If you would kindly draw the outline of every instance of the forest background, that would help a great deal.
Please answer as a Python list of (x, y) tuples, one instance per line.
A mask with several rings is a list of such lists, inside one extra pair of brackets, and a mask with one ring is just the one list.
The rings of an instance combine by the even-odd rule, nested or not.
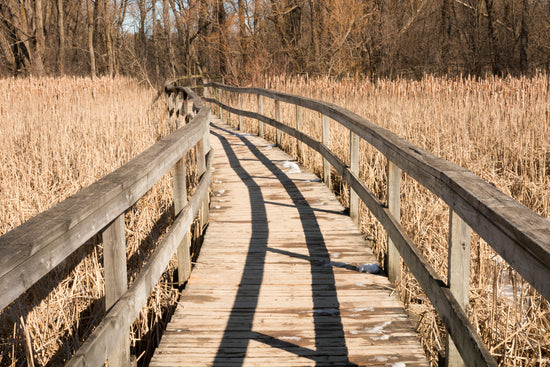
[(226, 81), (253, 81), (262, 75), (276, 73), (339, 76), (361, 76), (371, 78), (422, 78), (425, 74), (440, 75), (527, 75), (550, 70), (550, 0), (243, 0), (1, 0), (0, 5), (0, 76), (19, 75), (131, 75), (156, 86), (166, 78), (194, 74), (203, 74), (213, 78), (225, 77)]

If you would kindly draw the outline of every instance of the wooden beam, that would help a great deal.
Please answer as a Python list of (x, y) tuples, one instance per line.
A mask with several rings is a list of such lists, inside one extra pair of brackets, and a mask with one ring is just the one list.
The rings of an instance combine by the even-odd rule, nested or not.
[[(277, 100), (275, 100), (275, 120), (282, 123), (281, 120), (280, 106), (280, 102)], [(276, 146), (280, 148), (282, 147), (281, 145), (282, 135), (281, 130), (277, 129), (276, 130)]]
[[(238, 129), (241, 131), (243, 131), (243, 120), (242, 115), (239, 115), (238, 118)], [(238, 93), (238, 109), (241, 110), (242, 110), (242, 93)]]
[[(355, 175), (359, 176), (359, 144), (360, 140), (358, 135), (350, 131), (350, 169)], [(349, 200), (350, 216), (355, 223), (359, 223), (359, 199), (353, 188), (350, 187), (349, 196), (350, 194)]]
[[(330, 151), (330, 138), (329, 123), (327, 115), (322, 115), (322, 144)], [(323, 181), (328, 186), (326, 187), (332, 188), (331, 177), (331, 169), (328, 161), (323, 157)]]
[[(400, 191), (401, 181), (401, 170), (392, 162), (388, 160), (387, 169), (387, 192), (388, 208), (390, 213), (397, 222), (400, 222), (401, 206), (400, 201), (401, 189)], [(387, 237), (387, 271), (389, 279), (395, 286), (401, 279), (401, 259), (400, 255), (389, 235)]]
[[(296, 105), (296, 130), (298, 131), (302, 131), (303, 129), (303, 110), (301, 106)], [(302, 160), (302, 154), (303, 156), (302, 148), (302, 144), (297, 138), (296, 140), (296, 152), (297, 158), (298, 160)]]
[[(263, 98), (261, 95), (257, 95), (257, 111), (259, 115), (262, 115), (263, 113)], [(264, 130), (263, 121), (259, 120), (258, 121), (258, 136), (262, 138), (264, 138)]]
[[(469, 302), (470, 266), (470, 245), (471, 231), (469, 226), (454, 212), (450, 209), (449, 222), (448, 277), (448, 284), (452, 293), (461, 307), (462, 307), (466, 313)], [(451, 338), (448, 335), (446, 347), (446, 361), (448, 367), (464, 367), (465, 364)]]
[[(112, 307), (127, 290), (127, 278), (126, 245), (124, 214), (120, 214), (102, 233), (103, 245), (105, 280), (105, 303), (106, 313)], [(123, 337), (109, 357), (109, 366), (122, 367), (129, 366), (130, 359), (129, 328), (123, 332)]]

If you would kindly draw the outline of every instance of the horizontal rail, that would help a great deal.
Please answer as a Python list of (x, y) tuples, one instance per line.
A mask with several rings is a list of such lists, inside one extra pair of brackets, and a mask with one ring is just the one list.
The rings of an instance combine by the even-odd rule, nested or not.
[(68, 363), (66, 367), (89, 366), (102, 366), (123, 337), (128, 337), (126, 332), (136, 318), (147, 301), (149, 295), (162, 275), (171, 258), (176, 251), (184, 235), (189, 229), (202, 203), (207, 196), (212, 177), (212, 168), (213, 155), (211, 151), (207, 158), (207, 169), (201, 178), (198, 187), (188, 203), (176, 218), (168, 233), (152, 254), (146, 265), (140, 272), (127, 292), (114, 304), (105, 317)]
[(550, 225), (550, 221), (537, 214), (525, 206), (506, 195), (468, 170), (434, 155), (420, 148), (389, 131), (352, 112), (333, 104), (312, 99), (258, 88), (246, 88), (232, 87), (216, 83), (206, 83), (205, 87), (214, 87), (230, 92), (255, 94), (304, 107), (324, 114), (356, 134), (372, 145), (405, 172), (446, 202), (448, 206), (452, 209), (525, 279), (547, 299), (550, 299)]

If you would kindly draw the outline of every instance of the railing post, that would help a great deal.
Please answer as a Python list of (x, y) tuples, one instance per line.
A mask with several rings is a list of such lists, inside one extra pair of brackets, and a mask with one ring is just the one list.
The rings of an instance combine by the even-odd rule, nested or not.
[[(227, 106), (231, 106), (231, 92), (227, 92), (227, 99), (226, 104)], [(228, 111), (226, 111), (227, 117), (227, 123), (230, 127), (231, 125), (231, 113)]]
[[(257, 95), (257, 111), (259, 115), (263, 114), (263, 99), (261, 95)], [(264, 128), (263, 121), (258, 120), (258, 136), (262, 138), (264, 138)]]
[[(275, 120), (279, 122), (281, 122), (280, 107), (280, 102), (277, 100), (275, 100)], [(280, 148), (281, 148), (282, 131), (278, 129), (276, 129), (276, 146)]]
[[(353, 132), (350, 131), (350, 171), (358, 176), (359, 170), (359, 136)], [(349, 206), (350, 210), (350, 216), (355, 223), (359, 223), (359, 198), (356, 192), (350, 187), (350, 202)]]
[(187, 116), (188, 116), (190, 112), (189, 111), (189, 99), (187, 98), (185, 98), (183, 102), (183, 123), (186, 124), (187, 122)]
[[(329, 124), (328, 118), (326, 115), (322, 115), (322, 144), (329, 148), (330, 141), (330, 137)], [(331, 188), (332, 186), (331, 184), (330, 165), (327, 159), (323, 158), (323, 180), (327, 186), (327, 187)]]
[[(210, 149), (209, 136), (209, 130), (207, 127), (205, 134), (196, 146), (197, 171), (199, 178), (206, 170), (206, 156)], [(209, 202), (208, 197), (206, 197), (201, 204), (201, 208), (199, 216), (201, 232), (206, 223), (209, 215)], [(210, 116), (209, 114), (207, 121), (210, 122)]]
[[(469, 286), (470, 264), (470, 246), (471, 228), (454, 211), (450, 210), (449, 224), (448, 257), (448, 284), (451, 292), (462, 308), (466, 311), (469, 301)], [(447, 367), (464, 367), (465, 365), (459, 353), (449, 335), (447, 335), (446, 352)]]
[[(243, 122), (242, 115), (239, 115), (238, 118), (238, 129), (241, 131), (243, 131)], [(238, 93), (238, 109), (241, 110), (242, 110), (242, 94), (240, 93)]]
[(169, 119), (169, 123), (170, 131), (174, 131), (175, 130), (174, 125), (175, 127), (174, 118), (174, 114), (175, 110), (174, 105), (175, 105), (174, 101), (173, 96), (174, 93), (169, 93), (168, 98), (168, 103)]
[[(221, 98), (222, 92), (220, 89), (218, 93), (218, 88), (214, 88), (214, 99), (216, 99), (216, 101), (221, 101)], [(222, 120), (223, 120), (221, 114), (221, 107), (218, 105), (216, 105), (217, 109), (217, 116)], [(220, 98), (218, 100), (218, 94), (219, 94)]]
[[(174, 197), (174, 204), (175, 216), (177, 217), (183, 208), (187, 203), (186, 163), (184, 155), (181, 159), (177, 161), (174, 167), (173, 183)], [(184, 284), (190, 276), (191, 268), (190, 248), (191, 244), (191, 239), (189, 231), (187, 231), (177, 249), (178, 273), (178, 283), (180, 286)]]
[[(400, 220), (400, 191), (401, 169), (392, 162), (388, 160), (387, 175), (387, 192), (388, 208), (391, 215), (399, 222)], [(391, 283), (396, 284), (401, 278), (401, 259), (398, 251), (394, 244), (388, 236), (387, 239), (387, 271), (388, 277)]]
[[(301, 106), (296, 105), (296, 129), (301, 132), (303, 129), (303, 110)], [(297, 158), (299, 161), (302, 157), (302, 145), (299, 139), (296, 139), (296, 150)]]
[[(127, 277), (126, 248), (125, 229), (124, 214), (121, 214), (103, 231), (102, 236), (103, 241), (105, 281), (105, 306), (107, 312), (127, 290)], [(122, 338), (118, 345), (113, 351), (109, 357), (109, 366), (122, 367), (130, 366), (130, 347), (129, 330), (121, 330)]]

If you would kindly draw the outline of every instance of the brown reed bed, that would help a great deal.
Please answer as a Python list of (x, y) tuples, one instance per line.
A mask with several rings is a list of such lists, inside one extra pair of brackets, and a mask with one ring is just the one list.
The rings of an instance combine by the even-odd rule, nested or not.
[[(550, 133), (550, 82), (548, 74), (529, 78), (439, 78), (428, 76), (419, 81), (401, 80), (358, 80), (354, 78), (338, 79), (278, 76), (266, 77), (256, 85), (263, 87), (327, 101), (344, 107), (403, 137), (417, 145), (441, 157), (467, 168), (502, 191), (546, 218), (550, 218)], [(473, 233), (471, 246), (470, 301), (468, 311), (469, 317), (499, 364), (505, 366), (550, 366), (550, 305), (477, 235)], [(448, 206), (405, 174), (402, 184), (402, 222), (407, 232), (443, 278), (447, 277), (448, 235)], [(433, 366), (442, 361), (446, 340), (444, 327), (413, 276), (404, 268), (403, 278), (397, 289), (422, 337), (422, 343)], [(360, 177), (382, 200), (386, 200), (386, 158), (372, 147), (362, 141), (360, 160)], [(361, 211), (361, 227), (379, 260), (383, 264), (386, 247), (386, 233), (372, 215), (363, 207)], [(349, 133), (336, 122), (330, 121), (330, 147), (345, 162), (349, 162)], [(321, 140), (321, 119), (319, 113), (303, 110), (304, 131)], [(302, 162), (317, 174), (321, 173), (321, 157), (306, 147)], [(281, 115), (284, 123), (295, 126), (295, 107), (281, 103)], [(345, 205), (350, 191), (338, 177), (333, 177), (335, 190)], [(244, 110), (256, 111), (256, 96), (249, 96), (243, 99)], [(296, 154), (295, 141), (288, 137), (283, 137), (283, 147), (292, 154)], [(264, 115), (274, 116), (274, 101), (264, 98)], [(257, 122), (245, 118), (244, 125), (247, 131), (257, 133)], [(274, 128), (266, 128), (267, 139), (275, 140)], [(234, 95), (232, 105), (237, 106)]]
[[(117, 168), (170, 132), (165, 100), (152, 105), (156, 92), (142, 86), (132, 79), (122, 77), (91, 79), (62, 77), (58, 78), (4, 79), (0, 81), (0, 235), (54, 205)], [(58, 366), (68, 360), (104, 316), (103, 268), (101, 236), (97, 235), (78, 251), (0, 313), (0, 366)], [(167, 174), (125, 214), (129, 281), (132, 282), (173, 219), (171, 179)], [(147, 358), (147, 354), (157, 342), (167, 314), (174, 307), (177, 291), (172, 282), (175, 267), (173, 263), (155, 289), (131, 330), (132, 348), (142, 364)]]

